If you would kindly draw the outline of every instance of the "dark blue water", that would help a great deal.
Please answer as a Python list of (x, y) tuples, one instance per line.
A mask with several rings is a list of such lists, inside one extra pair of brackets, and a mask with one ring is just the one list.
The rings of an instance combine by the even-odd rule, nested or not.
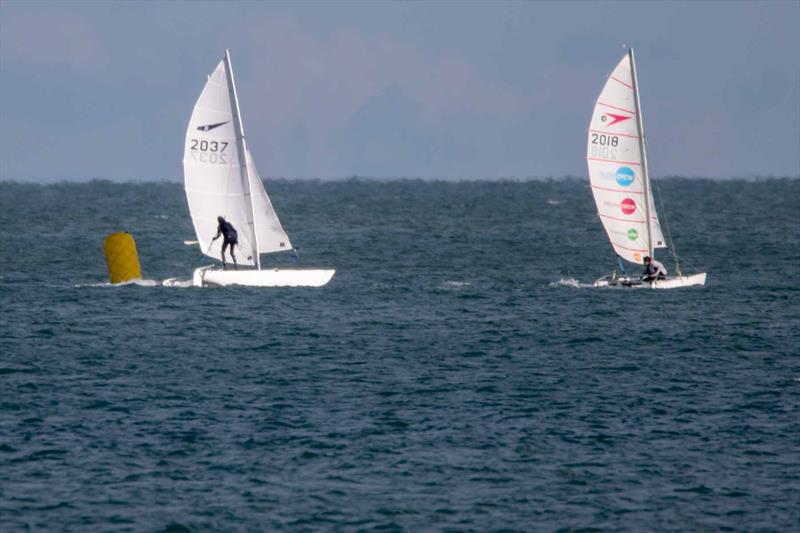
[[(181, 241), (194, 238), (181, 185), (88, 183), (39, 186), (0, 183), (0, 530), (164, 531), (257, 530), (664, 530), (796, 531), (800, 525), (800, 180), (726, 181), (668, 179), (658, 183), (685, 268), (709, 271), (707, 287), (662, 291), (580, 287), (612, 269), (613, 258), (585, 181), (435, 183), (414, 181), (268, 182), (273, 202), (305, 266), (334, 266), (337, 275), (325, 289), (207, 289), (101, 285), (107, 279), (101, 241), (111, 231), (129, 230), (136, 238), (145, 278), (189, 277), (201, 257)], [(267, 264), (294, 265), (290, 257), (264, 257)]]

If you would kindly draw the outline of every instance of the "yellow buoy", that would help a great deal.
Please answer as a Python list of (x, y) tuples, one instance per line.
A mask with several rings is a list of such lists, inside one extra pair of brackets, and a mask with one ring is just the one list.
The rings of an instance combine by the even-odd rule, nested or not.
[(107, 263), (111, 283), (120, 283), (136, 279), (141, 279), (142, 276), (135, 242), (132, 236), (126, 232), (118, 232), (107, 236), (104, 242), (104, 251)]

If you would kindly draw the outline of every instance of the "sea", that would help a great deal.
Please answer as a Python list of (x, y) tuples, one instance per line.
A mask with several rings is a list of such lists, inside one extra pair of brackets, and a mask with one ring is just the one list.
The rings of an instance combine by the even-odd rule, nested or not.
[[(333, 267), (337, 274), (325, 288), (201, 288), (161, 285), (166, 278), (190, 279), (193, 269), (211, 262), (183, 241), (195, 239), (181, 183), (0, 183), (0, 530), (19, 531), (799, 531), (800, 520), (800, 179), (716, 180), (678, 177), (655, 180), (662, 225), (670, 230), (683, 273), (708, 272), (707, 286), (668, 290), (592, 287), (592, 281), (619, 268), (597, 215), (588, 183), (582, 179), (427, 181), (411, 179), (269, 180), (265, 183), (281, 221), (300, 254), (264, 255), (266, 267)], [(103, 251), (104, 236), (125, 230), (135, 237), (144, 280), (128, 285), (110, 286)], [(658, 250), (656, 257), (674, 272), (673, 250)]]

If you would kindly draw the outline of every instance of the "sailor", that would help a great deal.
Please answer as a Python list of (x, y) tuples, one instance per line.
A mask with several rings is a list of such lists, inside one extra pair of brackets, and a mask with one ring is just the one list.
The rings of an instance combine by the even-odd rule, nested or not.
[(661, 280), (666, 279), (667, 274), (667, 270), (661, 262), (655, 260), (648, 256), (644, 257), (644, 263), (646, 268), (641, 277), (641, 280), (651, 282), (655, 280)]
[(223, 269), (226, 269), (225, 256), (225, 251), (228, 246), (230, 246), (230, 254), (234, 264), (235, 269), (239, 270), (234, 253), (234, 248), (238, 243), (238, 233), (230, 222), (226, 221), (222, 216), (217, 216), (218, 224), (217, 234), (213, 237), (212, 242), (221, 236), (223, 236), (223, 242), (221, 254)]

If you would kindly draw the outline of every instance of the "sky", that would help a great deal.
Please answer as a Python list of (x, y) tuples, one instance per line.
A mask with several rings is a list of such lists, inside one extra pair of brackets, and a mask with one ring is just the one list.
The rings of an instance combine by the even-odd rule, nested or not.
[(187, 122), (204, 83), (228, 47), (231, 51), (248, 145), (264, 178), (345, 178), (353, 175), (378, 178), (485, 179), (586, 176), (586, 131), (596, 97), (627, 46), (635, 47), (651, 174), (713, 177), (800, 176), (800, 2), (319, 2), (27, 2), (0, 0), (0, 180), (26, 182), (101, 179), (124, 181), (182, 180), (181, 161)]

